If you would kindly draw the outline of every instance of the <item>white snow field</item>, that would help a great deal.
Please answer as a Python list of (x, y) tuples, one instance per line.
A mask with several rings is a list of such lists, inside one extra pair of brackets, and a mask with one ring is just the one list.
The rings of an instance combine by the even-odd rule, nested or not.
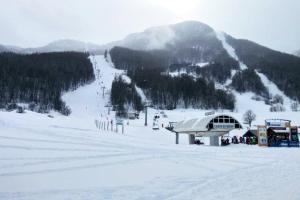
[[(101, 56), (91, 57), (97, 75), (96, 81), (73, 92), (67, 93), (63, 97), (72, 110), (71, 116), (67, 117), (53, 112), (54, 119), (44, 115), (28, 111), (24, 114), (18, 114), (14, 112), (0, 112), (0, 199), (29, 200), (74, 200), (139, 199), (163, 200), (168, 199), (177, 200), (199, 199), (203, 200), (214, 199), (230, 200), (234, 199), (291, 200), (298, 200), (300, 196), (299, 184), (300, 180), (300, 148), (264, 148), (256, 146), (238, 145), (232, 145), (225, 147), (216, 147), (188, 145), (186, 136), (180, 134), (180, 145), (175, 145), (175, 136), (166, 130), (153, 131), (151, 125), (153, 116), (157, 111), (149, 108), (149, 126), (145, 127), (143, 113), (139, 120), (126, 121), (124, 134), (96, 129), (94, 122), (95, 118), (106, 120), (114, 115), (106, 116), (107, 110), (104, 106), (108, 99), (108, 93), (102, 98), (102, 85), (109, 89), (114, 73), (123, 73), (115, 68)], [(257, 119), (253, 124), (262, 124), (265, 118), (287, 118), (293, 120), (293, 124), (300, 124), (300, 114), (296, 112), (270, 113), (262, 109), (263, 105), (258, 106), (240, 95), (240, 107), (237, 113), (228, 113), (240, 120), (244, 110), (251, 108), (257, 115)], [(179, 109), (172, 111), (164, 111), (168, 118), (164, 118), (160, 123), (186, 119), (190, 117), (203, 117), (205, 111), (188, 109), (184, 110)], [(235, 131), (230, 134), (242, 134), (246, 127), (242, 130)]]

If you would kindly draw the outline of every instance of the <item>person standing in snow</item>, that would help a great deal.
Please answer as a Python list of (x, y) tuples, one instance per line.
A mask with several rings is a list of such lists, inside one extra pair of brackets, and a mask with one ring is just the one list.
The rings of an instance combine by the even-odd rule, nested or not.
[(240, 143), (244, 143), (244, 141), (243, 137), (240, 136), (239, 139)]
[(250, 137), (247, 137), (246, 140), (246, 144), (249, 145), (250, 143)]
[(229, 145), (229, 139), (227, 137), (226, 142), (226, 144)]
[(113, 120), (112, 118), (110, 122), (111, 126), (111, 131), (113, 131)]

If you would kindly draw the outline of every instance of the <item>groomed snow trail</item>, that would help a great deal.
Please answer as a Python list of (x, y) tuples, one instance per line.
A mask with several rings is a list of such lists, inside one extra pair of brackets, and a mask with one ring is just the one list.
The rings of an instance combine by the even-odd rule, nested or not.
[(240, 69), (243, 70), (247, 69), (248, 67), (241, 61), (240, 60), (236, 54), (235, 49), (228, 43), (226, 39), (225, 34), (224, 32), (216, 32), (216, 35), (218, 39), (222, 42), (223, 47), (227, 52), (229, 55), (230, 56), (237, 61), (238, 61), (239, 65), (240, 65)]
[[(300, 195), (298, 184), (300, 177), (300, 163), (299, 148), (260, 148), (256, 146), (236, 145), (224, 147), (188, 146), (186, 136), (180, 134), (180, 145), (175, 145), (175, 136), (164, 129), (153, 131), (151, 126), (145, 127), (143, 113), (139, 120), (129, 121), (129, 125), (125, 124), (125, 134), (97, 130), (93, 122), (94, 117), (98, 115), (98, 109), (102, 109), (108, 97), (102, 98), (101, 93), (99, 101), (99, 81), (108, 87), (113, 78), (112, 74), (119, 72), (107, 64), (103, 57), (95, 57), (96, 69), (101, 69), (102, 79), (98, 79), (94, 82), (64, 96), (67, 103), (74, 110), (71, 116), (65, 117), (53, 112), (54, 119), (44, 115), (28, 111), (24, 114), (18, 114), (14, 112), (0, 112), (0, 199), (37, 200), (56, 200), (117, 199), (124, 200), (145, 199), (149, 200), (174, 199), (221, 199), (225, 200), (240, 199), (279, 199), (298, 200)], [(205, 111), (193, 110), (164, 111), (169, 117), (169, 121), (177, 121), (189, 117), (203, 117)], [(291, 117), (299, 124), (300, 114), (287, 112), (277, 114), (282, 118)], [(262, 113), (258, 115), (257, 123), (261, 123), (270, 113)], [(149, 124), (157, 111), (149, 108)], [(236, 118), (241, 120), (242, 113), (230, 113)]]
[(102, 114), (103, 115), (107, 112), (107, 108), (104, 107), (109, 100), (109, 90), (110, 92), (112, 82), (115, 76), (124, 74), (124, 71), (114, 68), (111, 62), (107, 61), (104, 56), (91, 56), (90, 59), (93, 65), (94, 69), (95, 77), (95, 81), (88, 85), (81, 87), (75, 91), (66, 93), (63, 97), (63, 100), (70, 106), (72, 111), (71, 115), (79, 117), (98, 117)]

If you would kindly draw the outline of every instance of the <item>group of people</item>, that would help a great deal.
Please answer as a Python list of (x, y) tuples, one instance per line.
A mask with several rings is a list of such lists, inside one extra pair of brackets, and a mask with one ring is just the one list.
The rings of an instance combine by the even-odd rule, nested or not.
[(249, 145), (254, 145), (258, 143), (256, 142), (258, 142), (256, 137), (246, 137), (245, 141), (243, 137), (243, 143)]
[(235, 137), (236, 138), (234, 143), (237, 144), (239, 143), (244, 144), (250, 145), (255, 144), (257, 144), (257, 138), (255, 137), (244, 137), (240, 136), (239, 139), (239, 141), (237, 141), (237, 137), (235, 135), (233, 138)]
[[(238, 143), (251, 145), (253, 144), (257, 144), (257, 138), (253, 137), (245, 137), (245, 138), (241, 136), (238, 138), (237, 136), (233, 136), (231, 139), (231, 143), (234, 144), (240, 144)], [(225, 139), (222, 135), (221, 140), (221, 145), (224, 146), (229, 145), (230, 143), (229, 137)]]
[(222, 135), (221, 140), (221, 146), (226, 146), (230, 144), (229, 138), (224, 139)]

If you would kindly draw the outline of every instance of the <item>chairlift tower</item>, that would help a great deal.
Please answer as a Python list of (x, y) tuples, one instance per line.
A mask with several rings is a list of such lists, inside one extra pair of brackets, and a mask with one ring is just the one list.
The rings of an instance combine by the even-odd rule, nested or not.
[(144, 102), (145, 114), (145, 126), (147, 126), (147, 116), (148, 112), (147, 114), (148, 107), (151, 107), (151, 103), (152, 105), (151, 101), (147, 101), (147, 99), (145, 103)]
[(103, 95), (102, 93), (103, 99), (105, 96), (105, 88), (107, 87), (103, 86), (101, 87), (103, 91)]

